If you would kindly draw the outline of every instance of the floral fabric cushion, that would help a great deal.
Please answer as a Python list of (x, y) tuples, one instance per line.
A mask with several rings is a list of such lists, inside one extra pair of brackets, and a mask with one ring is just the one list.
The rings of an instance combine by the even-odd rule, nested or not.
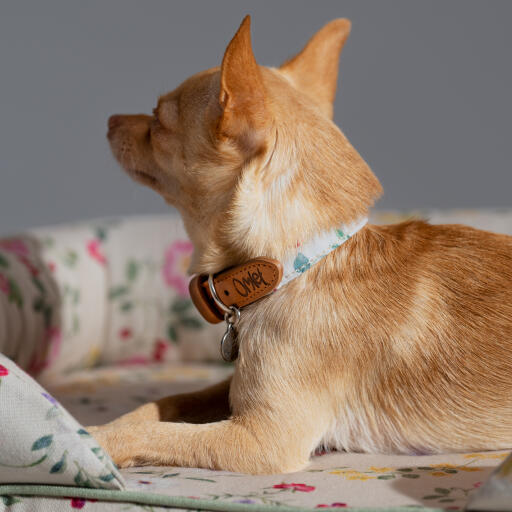
[(101, 364), (116, 363), (128, 365), (181, 360), (219, 360), (218, 345), (222, 327), (207, 325), (194, 308), (188, 294), (188, 268), (192, 247), (186, 236), (180, 219), (175, 215), (165, 216), (102, 220), (38, 229), (27, 235), (0, 239), (0, 351), (44, 382), (64, 373)]
[(41, 249), (37, 239), (28, 236), (0, 240), (0, 352), (12, 359), (16, 360), (19, 365), (36, 374), (49, 351), (50, 345), (56, 346), (60, 313), (58, 285), (41, 258)]
[(47, 392), (8, 358), (0, 354), (0, 483), (36, 483), (70, 485), (109, 489), (120, 489), (124, 487), (123, 479), (110, 458), (76, 420)]

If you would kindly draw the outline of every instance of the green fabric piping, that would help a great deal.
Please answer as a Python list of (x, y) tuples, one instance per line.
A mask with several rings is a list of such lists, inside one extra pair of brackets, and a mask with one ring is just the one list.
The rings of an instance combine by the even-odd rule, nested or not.
[[(223, 501), (197, 499), (143, 492), (86, 488), (66, 486), (19, 484), (0, 485), (0, 496), (20, 496), (53, 497), (59, 498), (66, 497), (72, 497), (105, 501), (134, 503), (138, 504), (199, 510), (234, 512), (252, 512), (256, 511), (289, 512), (318, 512), (318, 508), (310, 508), (290, 506), (236, 503)], [(438, 508), (410, 507), (349, 507), (350, 512), (445, 512), (444, 509)]]

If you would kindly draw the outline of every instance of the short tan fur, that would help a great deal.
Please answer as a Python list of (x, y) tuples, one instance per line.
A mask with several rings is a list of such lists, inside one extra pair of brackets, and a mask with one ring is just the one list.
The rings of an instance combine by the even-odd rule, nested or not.
[[(147, 404), (109, 424), (90, 430), (121, 467), (150, 464), (194, 466), (252, 473), (288, 472), (303, 469), (317, 446), (363, 452), (416, 453), (512, 448), (512, 238), (457, 225), (433, 226), (418, 220), (390, 226), (369, 225), (307, 272), (273, 294), (244, 309), (239, 328), (240, 353), (232, 379), (197, 393), (175, 396)], [(251, 47), (250, 20), (247, 16), (226, 50), (221, 67), (199, 73), (159, 100), (153, 115), (111, 116), (108, 135), (113, 153), (130, 176), (155, 190), (180, 211), (195, 248), (191, 273), (213, 273), (261, 255), (282, 260), (298, 241), (364, 216), (382, 191), (377, 178), (332, 120), (340, 53), (351, 29), (347, 19), (334, 20), (319, 31), (299, 54), (277, 69), (258, 66)]]

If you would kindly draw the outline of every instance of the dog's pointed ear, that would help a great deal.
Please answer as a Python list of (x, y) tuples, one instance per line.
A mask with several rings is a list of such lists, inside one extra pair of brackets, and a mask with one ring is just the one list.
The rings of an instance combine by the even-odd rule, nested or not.
[(218, 125), (218, 135), (221, 137), (234, 139), (248, 149), (255, 150), (263, 139), (264, 132), (269, 120), (266, 104), (266, 95), (261, 70), (254, 56), (251, 43), (250, 24), (250, 16), (246, 16), (242, 22), (237, 32), (226, 49), (221, 66), (219, 102), (222, 110)]
[(328, 23), (311, 38), (301, 52), (281, 66), (280, 70), (288, 76), (296, 87), (314, 100), (330, 119), (333, 115), (333, 105), (336, 93), (338, 72), (339, 55), (350, 33), (351, 23), (348, 19), (337, 19)]

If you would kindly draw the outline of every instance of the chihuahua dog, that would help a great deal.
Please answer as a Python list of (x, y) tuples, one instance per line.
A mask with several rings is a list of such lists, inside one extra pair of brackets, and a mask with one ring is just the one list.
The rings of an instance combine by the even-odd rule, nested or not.
[[(382, 453), (429, 453), (512, 448), (512, 238), (459, 225), (430, 225), (420, 220), (386, 226), (364, 225), (283, 286), (242, 309), (237, 326), (238, 356), (231, 379), (199, 392), (168, 397), (146, 405), (106, 425), (90, 430), (119, 466), (160, 465), (200, 467), (258, 474), (303, 470), (315, 448)], [(132, 178), (154, 189), (179, 210), (195, 248), (190, 273), (215, 274), (260, 256), (283, 262), (302, 244), (325, 232), (363, 220), (382, 189), (375, 175), (332, 120), (339, 55), (351, 29), (347, 19), (333, 20), (315, 34), (301, 52), (277, 69), (257, 65), (251, 46), (250, 19), (246, 17), (225, 51), (221, 66), (197, 74), (160, 99), (152, 115), (117, 115), (110, 117), (108, 136), (114, 156)]]

